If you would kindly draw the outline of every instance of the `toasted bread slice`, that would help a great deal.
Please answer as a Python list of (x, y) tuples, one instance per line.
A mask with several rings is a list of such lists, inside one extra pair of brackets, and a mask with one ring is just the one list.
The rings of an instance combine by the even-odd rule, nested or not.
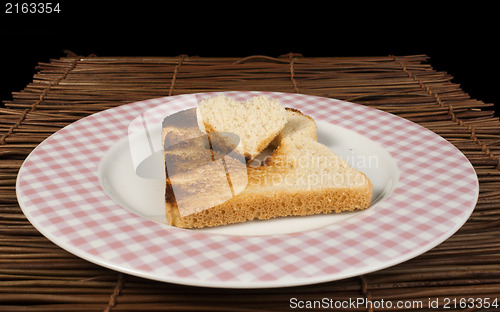
[(213, 97), (202, 100), (199, 104), (198, 110), (204, 125), (207, 132), (229, 132), (237, 134), (240, 138), (242, 143), (245, 156), (249, 161), (253, 159), (262, 152), (283, 129), (287, 120), (286, 111), (279, 101), (265, 96), (255, 96), (250, 100), (243, 103), (222, 95)]
[[(358, 210), (367, 208), (370, 204), (372, 195), (372, 184), (364, 174), (352, 168), (342, 159), (336, 155), (326, 146), (317, 142), (316, 124), (312, 118), (295, 109), (286, 109), (286, 115), (288, 120), (284, 128), (271, 144), (277, 146), (271, 156), (267, 157), (264, 165), (257, 167), (247, 166), (248, 183), (244, 189), (223, 202), (207, 209), (192, 210), (190, 214), (179, 208), (177, 202), (166, 194), (167, 221), (172, 225), (184, 228), (197, 228), (210, 227), (256, 219), (269, 219), (277, 217), (310, 215), (315, 214)], [(243, 181), (241, 175), (236, 175), (234, 181)], [(220, 198), (221, 194), (211, 193), (212, 198)], [(169, 191), (169, 179), (167, 179), (167, 194)], [(204, 198), (203, 201), (209, 202), (210, 198)], [(207, 196), (210, 197), (210, 192), (204, 192)], [(208, 170), (203, 176), (209, 176)]]

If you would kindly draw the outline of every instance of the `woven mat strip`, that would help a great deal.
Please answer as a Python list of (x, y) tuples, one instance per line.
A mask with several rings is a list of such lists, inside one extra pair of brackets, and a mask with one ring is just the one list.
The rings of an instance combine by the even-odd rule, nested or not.
[[(500, 293), (500, 229), (500, 171), (498, 167), (498, 155), (500, 147), (500, 123), (491, 110), (492, 105), (471, 98), (461, 90), (447, 73), (434, 71), (425, 55), (335, 58), (310, 58), (290, 54), (281, 57), (253, 56), (242, 58), (158, 57), (78, 57), (72, 56), (39, 64), (34, 80), (23, 91), (13, 93), (13, 100), (5, 102), (5, 108), (0, 108), (0, 133), (4, 139), (0, 151), (0, 310), (55, 311), (108, 311), (131, 310), (138, 311), (187, 310), (210, 311), (270, 311), (289, 310), (289, 299), (294, 296), (302, 300), (332, 297), (337, 299), (360, 298), (396, 302), (400, 300), (419, 300), (426, 305), (417, 311), (434, 310), (427, 306), (430, 300), (448, 298), (498, 298)], [(228, 90), (265, 90), (308, 94), (342, 99), (381, 109), (409, 119), (438, 133), (464, 152), (476, 169), (480, 182), (480, 197), (475, 211), (462, 229), (444, 243), (417, 258), (396, 266), (356, 278), (317, 285), (280, 289), (254, 290), (233, 290), (194, 288), (155, 282), (117, 273), (94, 265), (65, 252), (40, 235), (20, 212), (15, 195), (15, 176), (24, 159), (35, 146), (48, 136), (71, 122), (104, 109), (148, 98), (187, 93)], [(359, 311), (369, 311), (371, 307), (365, 307)]]
[[(461, 127), (465, 127), (467, 129), (467, 133), (470, 133), (470, 139), (480, 147), (482, 152), (483, 152), (491, 159), (497, 162), (496, 168), (500, 170), (500, 158), (493, 154), (493, 153), (487, 146), (487, 145), (481, 142), (476, 134), (476, 128), (469, 124), (465, 124), (462, 119), (458, 118), (451, 104), (447, 104), (442, 101), (438, 93), (433, 92), (432, 88), (428, 86), (417, 76), (412, 74), (411, 70), (407, 69), (405, 64), (401, 62), (394, 56), (391, 56), (396, 63), (400, 64), (404, 72), (411, 78), (418, 82), (421, 88), (426, 90), (427, 93), (432, 96), (436, 99), (436, 103), (441, 107), (448, 106), (448, 115), (450, 115), (452, 121), (456, 123)], [(495, 131), (495, 129), (492, 130)]]

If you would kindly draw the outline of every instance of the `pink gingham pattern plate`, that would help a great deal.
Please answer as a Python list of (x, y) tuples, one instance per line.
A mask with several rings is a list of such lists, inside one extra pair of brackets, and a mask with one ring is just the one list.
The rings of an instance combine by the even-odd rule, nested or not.
[[(190, 285), (213, 287), (258, 288), (302, 285), (335, 280), (371, 272), (406, 261), (436, 246), (458, 230), (474, 209), (478, 194), (478, 180), (472, 165), (462, 153), (447, 141), (419, 125), (385, 112), (344, 101), (307, 95), (270, 92), (234, 92), (224, 93), (242, 101), (260, 93), (277, 98), (286, 106), (294, 107), (315, 118), (353, 131), (379, 144), (391, 155), (397, 164), (399, 176), (393, 191), (381, 201), (355, 217), (324, 227), (303, 232), (279, 235), (247, 236), (213, 234), (166, 226), (139, 216), (123, 208), (104, 193), (97, 174), (99, 163), (106, 151), (127, 134), (129, 124), (140, 114), (159, 105), (166, 107), (173, 113), (192, 106), (189, 102), (192, 96), (185, 95), (146, 100), (106, 110), (80, 120), (62, 129), (48, 138), (30, 154), (19, 171), (17, 182), (18, 201), (26, 216), (39, 231), (58, 245), (81, 258), (118, 271), (155, 280)], [(201, 97), (208, 94), (196, 94)]]

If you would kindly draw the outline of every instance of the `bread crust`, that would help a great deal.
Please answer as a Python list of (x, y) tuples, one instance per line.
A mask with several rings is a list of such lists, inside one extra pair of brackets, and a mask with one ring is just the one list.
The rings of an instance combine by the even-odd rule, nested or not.
[[(294, 191), (284, 191), (276, 192), (263, 190), (261, 193), (253, 193), (241, 194), (222, 204), (201, 212), (180, 218), (176, 213), (170, 215), (169, 223), (175, 226), (185, 228), (200, 228), (224, 225), (243, 222), (253, 220), (264, 220), (281, 217), (302, 216), (321, 214), (336, 213), (348, 211), (362, 210), (369, 206), (372, 195), (372, 186), (371, 183), (359, 188), (347, 188), (329, 189), (305, 191), (298, 190)], [(171, 210), (176, 211), (173, 206)]]

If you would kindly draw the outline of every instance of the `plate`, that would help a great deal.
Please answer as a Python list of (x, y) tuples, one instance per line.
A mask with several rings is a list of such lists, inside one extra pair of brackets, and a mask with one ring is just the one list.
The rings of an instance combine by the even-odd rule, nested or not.
[[(431, 131), (409, 121), (379, 110), (348, 102), (315, 96), (274, 92), (232, 92), (191, 94), (153, 99), (120, 106), (84, 118), (58, 131), (36, 147), (23, 163), (18, 175), (16, 191), (21, 208), (32, 224), (46, 237), (69, 252), (96, 264), (125, 273), (154, 280), (196, 286), (227, 288), (266, 288), (304, 285), (336, 280), (376, 271), (405, 261), (421, 254), (439, 244), (458, 230), (473, 212), (478, 196), (478, 180), (473, 167), (464, 155), (451, 144)], [(137, 162), (154, 154), (163, 117), (196, 105), (200, 99), (221, 93), (242, 101), (257, 95), (266, 95), (280, 100), (283, 105), (295, 108), (314, 118), (318, 126), (318, 140), (368, 176), (374, 185), (372, 204), (368, 209), (358, 212), (256, 221), (214, 228), (194, 230), (171, 227), (164, 220), (163, 202), (164, 182), (161, 177), (143, 178), (136, 174)], [(149, 142), (131, 134), (150, 112), (156, 112), (146, 127)], [(151, 149), (140, 149), (145, 153), (137, 155), (132, 147), (152, 142)], [(152, 161), (150, 166), (162, 168), (162, 163)]]

